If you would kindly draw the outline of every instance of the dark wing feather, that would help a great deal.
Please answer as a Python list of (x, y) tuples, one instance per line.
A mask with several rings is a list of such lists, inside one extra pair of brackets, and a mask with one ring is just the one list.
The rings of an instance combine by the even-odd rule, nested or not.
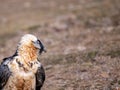
[(6, 63), (6, 59), (5, 62), (3, 62), (0, 66), (0, 90), (4, 87), (8, 80), (11, 74), (11, 73)]
[(40, 90), (44, 83), (45, 79), (45, 72), (43, 66), (42, 66), (38, 68), (36, 75), (36, 90)]
[(14, 57), (18, 55), (17, 52), (17, 51), (11, 56), (3, 59), (3, 60), (0, 66), (0, 90), (2, 90), (3, 86), (4, 87), (8, 80), (11, 74), (11, 72), (8, 66), (8, 63), (13, 60)]

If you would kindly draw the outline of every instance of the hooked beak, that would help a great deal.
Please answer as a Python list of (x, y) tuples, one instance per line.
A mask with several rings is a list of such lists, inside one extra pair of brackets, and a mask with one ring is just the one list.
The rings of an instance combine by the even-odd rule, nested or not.
[(34, 46), (39, 49), (39, 50), (40, 55), (43, 51), (46, 52), (46, 50), (44, 46), (40, 40), (35, 41), (37, 42), (33, 42)]

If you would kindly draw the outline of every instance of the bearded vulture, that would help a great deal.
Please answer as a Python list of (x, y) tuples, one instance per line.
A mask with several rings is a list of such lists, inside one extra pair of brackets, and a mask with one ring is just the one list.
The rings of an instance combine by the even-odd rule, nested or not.
[(42, 87), (45, 80), (45, 72), (43, 67), (40, 62), (39, 63), (38, 56), (44, 51), (45, 51), (44, 47), (40, 40), (35, 36), (31, 34), (25, 34), (21, 39), (17, 47), (17, 49), (14, 55), (7, 58), (4, 58), (0, 66), (0, 90), (41, 90), (41, 86)]

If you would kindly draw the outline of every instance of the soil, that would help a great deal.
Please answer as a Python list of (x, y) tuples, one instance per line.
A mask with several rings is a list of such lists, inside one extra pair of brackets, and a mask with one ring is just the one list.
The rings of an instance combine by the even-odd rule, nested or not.
[(60, 0), (1, 0), (0, 3), (0, 58), (1, 62), (4, 57), (11, 56), (15, 51), (18, 43), (20, 39), (24, 34), (29, 33), (36, 35), (43, 43), (47, 50), (47, 53), (43, 53), (39, 58), (45, 69), (46, 75), (46, 80), (42, 89), (43, 90), (120, 90), (120, 5), (119, 7), (120, 1), (118, 0)]

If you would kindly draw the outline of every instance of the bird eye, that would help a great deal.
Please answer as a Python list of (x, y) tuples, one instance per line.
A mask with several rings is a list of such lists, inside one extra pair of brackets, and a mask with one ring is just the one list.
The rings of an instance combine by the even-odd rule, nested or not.
[(39, 49), (41, 48), (39, 42), (37, 41), (32, 41), (34, 46)]
[(34, 46), (39, 49), (40, 49), (40, 53), (44, 52), (42, 51), (46, 52), (46, 51), (43, 44), (42, 43), (39, 39), (37, 41), (33, 41)]

